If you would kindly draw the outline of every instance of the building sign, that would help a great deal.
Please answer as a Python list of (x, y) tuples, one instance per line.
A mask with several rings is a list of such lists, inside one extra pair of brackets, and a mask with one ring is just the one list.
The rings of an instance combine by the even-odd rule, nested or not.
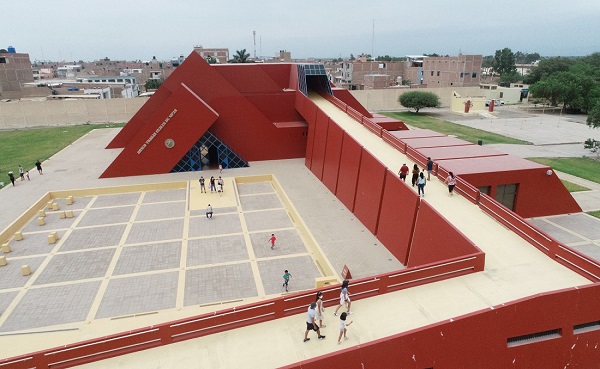
[(166, 125), (173, 117), (177, 112), (177, 109), (173, 109), (173, 110), (168, 116), (159, 126), (138, 150), (137, 153), (138, 155), (142, 153), (143, 151), (152, 141), (157, 135)]

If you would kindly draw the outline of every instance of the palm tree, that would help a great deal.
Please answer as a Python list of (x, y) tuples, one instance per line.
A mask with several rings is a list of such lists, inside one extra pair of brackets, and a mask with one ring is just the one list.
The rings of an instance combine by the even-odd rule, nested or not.
[(217, 59), (212, 56), (210, 56), (210, 55), (206, 57), (206, 61), (210, 64), (216, 64), (218, 63)]
[(247, 63), (252, 62), (247, 59), (250, 57), (250, 54), (246, 52), (246, 49), (241, 49), (243, 50), (237, 50), (233, 57), (233, 60), (230, 62), (237, 63)]

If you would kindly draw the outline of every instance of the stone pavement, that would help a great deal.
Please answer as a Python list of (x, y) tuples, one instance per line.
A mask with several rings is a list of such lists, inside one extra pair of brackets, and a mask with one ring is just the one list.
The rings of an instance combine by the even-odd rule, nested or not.
[[(293, 222), (288, 215), (289, 210), (270, 182), (242, 183), (222, 197), (212, 193), (198, 195), (213, 203), (214, 217), (209, 220), (205, 218), (204, 201), (200, 210), (196, 205), (199, 173), (184, 173), (101, 180), (97, 178), (116, 153), (103, 149), (118, 130), (104, 129), (94, 131), (44, 163), (44, 175), (32, 174), (32, 179), (0, 190), (0, 201), (9, 205), (0, 215), (0, 228), (6, 227), (47, 191), (66, 189), (189, 180), (187, 188), (99, 195), (78, 197), (73, 205), (66, 205), (65, 198), (56, 200), (62, 210), (74, 210), (74, 218), (60, 219), (57, 212), (47, 210), (46, 225), (41, 228), (33, 218), (23, 228), (24, 240), (11, 242), (12, 252), (6, 255), (9, 263), (0, 269), (0, 344), (10, 337), (11, 343), (1, 356), (7, 357), (44, 348), (47, 340), (31, 340), (31, 333), (54, 331), (62, 337), (54, 345), (121, 331), (134, 327), (175, 319), (259, 300), (283, 293), (282, 274), (286, 268), (292, 273), (290, 292), (313, 288), (315, 278), (323, 274), (315, 262), (313, 250), (307, 249), (305, 236), (299, 233), (299, 222), (304, 223), (336, 273), (347, 263), (356, 278), (404, 268), (308, 170), (303, 159), (252, 163), (250, 168), (226, 170), (222, 175), (230, 182), (234, 176), (273, 174), (301, 217)], [(47, 236), (50, 231), (58, 231), (60, 239), (55, 245), (48, 245)], [(34, 272), (28, 278), (20, 275), (21, 264), (29, 264)], [(275, 250), (271, 250), (268, 240), (272, 232), (278, 236)], [(216, 175), (216, 171), (204, 171), (203, 176)]]

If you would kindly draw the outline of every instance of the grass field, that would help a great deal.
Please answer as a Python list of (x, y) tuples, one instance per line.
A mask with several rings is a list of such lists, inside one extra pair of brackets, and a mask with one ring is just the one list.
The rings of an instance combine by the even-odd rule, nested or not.
[(600, 218), (600, 211), (594, 211), (593, 212), (589, 212), (587, 213), (595, 217)]
[(437, 132), (450, 135), (454, 135), (458, 138), (473, 143), (477, 143), (480, 139), (485, 144), (499, 143), (510, 144), (527, 144), (527, 142), (481, 130), (453, 123), (424, 115), (423, 113), (418, 114), (411, 112), (386, 112), (381, 114), (398, 119), (414, 127), (424, 129), (430, 129)]
[(6, 181), (8, 178), (6, 172), (13, 171), (18, 178), (18, 165), (21, 164), (25, 171), (35, 168), (35, 163), (38, 159), (42, 162), (61, 150), (81, 137), (92, 130), (111, 127), (124, 127), (124, 124), (108, 124), (86, 125), (56, 127), (22, 130), (0, 131), (0, 179)]
[(582, 178), (598, 183), (600, 183), (600, 161), (589, 158), (527, 158), (530, 160), (545, 165), (549, 166), (556, 170)]
[(568, 191), (571, 192), (589, 191), (590, 189), (586, 187), (578, 185), (578, 184), (566, 180), (562, 180), (561, 178), (561, 181)]

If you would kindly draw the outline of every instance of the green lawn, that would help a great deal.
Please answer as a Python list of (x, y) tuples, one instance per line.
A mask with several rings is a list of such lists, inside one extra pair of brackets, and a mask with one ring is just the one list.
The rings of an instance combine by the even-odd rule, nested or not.
[(600, 211), (594, 211), (593, 212), (589, 212), (587, 213), (595, 217), (600, 218)]
[(529, 158), (527, 159), (544, 165), (549, 166), (556, 170), (582, 178), (598, 183), (600, 183), (600, 161), (589, 158), (576, 158)]
[(113, 127), (123, 127), (124, 123), (120, 124), (107, 124), (87, 125), (69, 126), (46, 128), (4, 131), (0, 131), (0, 180), (5, 182), (8, 178), (6, 173), (12, 170), (18, 178), (18, 164), (22, 165), (25, 170), (29, 170), (35, 167), (35, 162), (38, 158), (42, 162), (72, 143), (87, 133), (94, 129)]
[(575, 192), (586, 191), (591, 190), (588, 188), (569, 181), (560, 179), (562, 180), (561, 181), (569, 192)]
[(454, 135), (458, 138), (469, 142), (476, 143), (480, 140), (485, 144), (499, 143), (512, 144), (528, 144), (527, 142), (485, 131), (461, 125), (427, 116), (422, 113), (404, 112), (383, 112), (384, 115), (401, 120), (407, 124), (422, 129), (430, 129), (437, 132), (450, 135)]

